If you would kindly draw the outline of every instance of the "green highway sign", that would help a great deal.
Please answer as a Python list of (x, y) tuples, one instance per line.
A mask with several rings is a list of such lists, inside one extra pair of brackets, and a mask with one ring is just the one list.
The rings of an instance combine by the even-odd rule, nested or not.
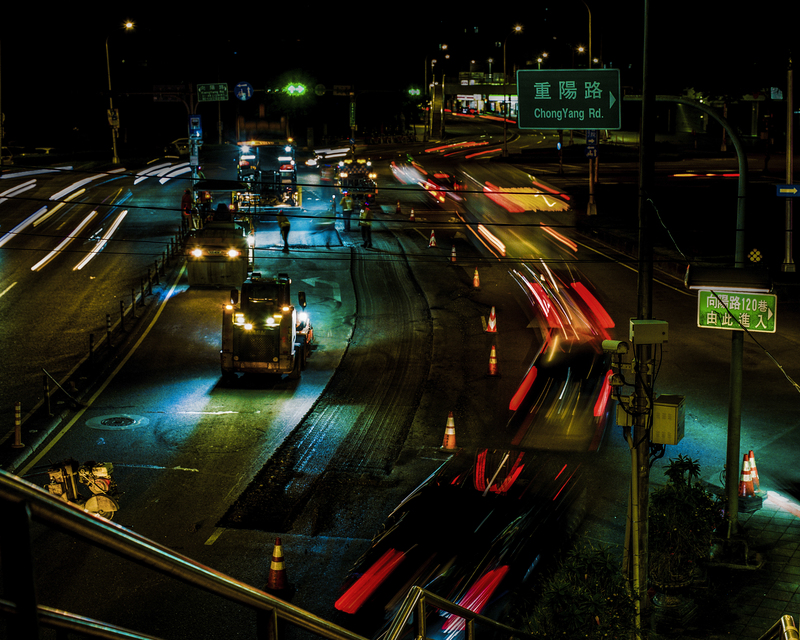
[(774, 294), (756, 293), (747, 293), (716, 290), (698, 290), (698, 305), (697, 326), (703, 328), (731, 330), (746, 330), (751, 332), (768, 333), (776, 333), (776, 311), (777, 299)]
[(621, 99), (619, 69), (585, 69), (581, 70), (565, 69), (549, 70), (521, 70), (517, 71), (518, 127), (525, 129), (598, 129), (621, 130)]
[(198, 101), (228, 101), (228, 90), (227, 83), (209, 83), (205, 84), (197, 84)]

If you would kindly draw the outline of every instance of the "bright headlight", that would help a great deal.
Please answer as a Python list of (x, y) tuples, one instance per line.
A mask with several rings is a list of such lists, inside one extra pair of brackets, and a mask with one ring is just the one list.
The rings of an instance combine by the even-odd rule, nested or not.
[(249, 331), (253, 329), (253, 327), (252, 323), (245, 323), (243, 326), (243, 328), (247, 331)]
[(203, 250), (200, 248), (196, 248), (191, 251), (191, 256), (199, 258), (203, 256)]
[(299, 312), (297, 318), (298, 318), (298, 322), (303, 323), (307, 322), (308, 320), (308, 313), (304, 312)]
[(230, 249), (227, 253), (228, 257), (233, 258), (237, 258), (240, 254), (239, 250), (234, 249)]

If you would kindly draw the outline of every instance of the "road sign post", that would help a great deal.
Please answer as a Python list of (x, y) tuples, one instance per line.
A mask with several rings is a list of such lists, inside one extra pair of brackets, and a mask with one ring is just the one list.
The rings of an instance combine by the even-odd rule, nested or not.
[(776, 310), (777, 298), (774, 294), (733, 292), (729, 291), (700, 289), (698, 295), (697, 326), (701, 328), (732, 330), (746, 330), (752, 333), (776, 333)]
[(621, 130), (621, 99), (619, 69), (597, 69), (581, 70), (559, 69), (554, 70), (518, 70), (517, 75), (518, 115), (518, 127), (525, 129), (602, 129)]

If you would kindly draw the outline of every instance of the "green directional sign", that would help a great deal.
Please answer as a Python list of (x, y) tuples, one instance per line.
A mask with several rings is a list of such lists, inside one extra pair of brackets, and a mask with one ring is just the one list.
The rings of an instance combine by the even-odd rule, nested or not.
[(697, 326), (703, 328), (730, 330), (746, 330), (751, 332), (770, 333), (776, 333), (776, 311), (777, 299), (774, 294), (756, 293), (746, 293), (716, 290), (698, 290), (698, 307)]
[(561, 69), (549, 70), (521, 70), (517, 71), (518, 127), (525, 129), (598, 129), (619, 130), (621, 126), (621, 99), (619, 69)]
[(206, 84), (197, 84), (198, 101), (228, 101), (228, 88), (227, 83), (206, 83)]

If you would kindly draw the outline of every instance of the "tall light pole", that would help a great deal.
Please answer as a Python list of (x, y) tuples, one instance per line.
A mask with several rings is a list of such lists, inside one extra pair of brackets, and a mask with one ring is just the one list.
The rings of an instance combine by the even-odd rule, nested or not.
[(515, 25), (510, 33), (506, 37), (503, 42), (503, 112), (503, 157), (508, 157), (507, 138), (507, 122), (508, 114), (506, 113), (507, 93), (507, 84), (506, 47), (508, 38), (514, 34), (520, 33), (522, 30), (522, 25)]
[[(118, 118), (114, 110), (111, 85), (110, 62), (108, 43), (110, 35), (105, 39), (105, 47), (107, 68), (109, 99), (109, 104), (108, 119), (111, 127), (113, 155), (112, 160), (112, 164), (119, 164), (120, 161), (118, 156), (116, 143), (119, 125)], [(126, 21), (123, 25), (124, 30), (130, 30), (134, 28), (134, 24), (130, 21)]]
[(593, 61), (592, 56), (592, 20), (591, 11), (587, 3), (583, 0), (582, 1), (586, 8), (589, 15), (589, 28), (588, 51), (588, 65), (590, 69)]

